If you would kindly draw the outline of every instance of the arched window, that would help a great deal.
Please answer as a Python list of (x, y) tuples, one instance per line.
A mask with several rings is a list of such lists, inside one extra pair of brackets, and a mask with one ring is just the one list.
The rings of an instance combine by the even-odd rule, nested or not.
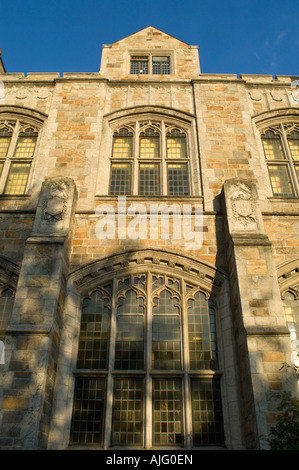
[(290, 332), (291, 345), (293, 350), (292, 356), (292, 360), (295, 365), (299, 368), (299, 285), (296, 291), (287, 291), (283, 296), (283, 306), (287, 325)]
[(190, 137), (188, 128), (174, 125), (166, 119), (154, 120), (145, 120), (143, 115), (138, 120), (128, 122), (125, 129), (122, 125), (113, 132), (113, 140), (111, 162), (110, 185), (109, 194), (114, 195), (127, 195), (132, 194), (146, 196), (166, 195), (175, 196), (187, 196), (191, 193), (190, 182)]
[(14, 114), (8, 119), (4, 118), (10, 113), (4, 112), (0, 117), (0, 193), (7, 195), (20, 195), (25, 194), (27, 189), (31, 167), (36, 152), (37, 142), (41, 126), (41, 122), (37, 120), (23, 116), (19, 118)]
[(77, 368), (74, 372), (76, 379), (70, 442), (74, 445), (96, 445), (107, 448), (111, 446), (138, 446), (144, 448), (172, 446), (194, 447), (205, 445), (223, 445), (224, 439), (222, 418), (214, 304), (196, 283), (186, 282), (184, 278), (149, 271), (136, 274), (120, 275), (100, 285), (83, 299)]
[(4, 286), (3, 288), (2, 286), (2, 290), (0, 293), (0, 339), (4, 337), (5, 335), (6, 330), (9, 324), (12, 312), (14, 301), (14, 296), (12, 290)]
[(299, 197), (299, 125), (295, 123), (285, 123), (270, 127), (262, 132), (262, 141), (271, 184), (274, 196), (285, 197)]

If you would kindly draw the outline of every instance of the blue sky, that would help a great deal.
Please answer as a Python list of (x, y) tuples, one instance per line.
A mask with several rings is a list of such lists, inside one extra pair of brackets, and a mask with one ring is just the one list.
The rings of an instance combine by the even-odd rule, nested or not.
[(198, 45), (202, 73), (262, 74), (299, 76), (299, 0), (119, 0), (0, 0), (0, 45), (2, 56), (7, 72), (60, 72), (99, 72), (102, 44), (110, 44), (148, 26), (153, 26), (191, 45)]

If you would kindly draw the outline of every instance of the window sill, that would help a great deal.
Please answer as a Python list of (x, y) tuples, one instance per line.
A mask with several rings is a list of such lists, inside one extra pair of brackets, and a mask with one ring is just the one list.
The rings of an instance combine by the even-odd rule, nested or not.
[(132, 195), (97, 195), (95, 196), (95, 200), (116, 200), (120, 197), (130, 201), (132, 200), (136, 201), (141, 200), (141, 201), (154, 200), (182, 200), (180, 199), (186, 200), (190, 199), (191, 200), (199, 200), (203, 201), (203, 196), (201, 195), (185, 195), (187, 196), (179, 195), (175, 196), (163, 195), (153, 195), (149, 196), (145, 195), (134, 195), (130, 194)]
[(22, 194), (18, 195), (16, 194), (14, 195), (0, 194), (0, 198), (3, 199), (18, 199), (23, 198), (27, 199), (31, 197), (31, 194)]
[(295, 203), (293, 202), (298, 203), (299, 201), (299, 197), (284, 197), (270, 196), (272, 197), (268, 197), (268, 200), (272, 202), (278, 202)]

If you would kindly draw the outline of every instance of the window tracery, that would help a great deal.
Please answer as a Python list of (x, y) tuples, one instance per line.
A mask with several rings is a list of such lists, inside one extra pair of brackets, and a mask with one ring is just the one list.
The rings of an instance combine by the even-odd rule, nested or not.
[(268, 169), (273, 195), (279, 197), (299, 197), (299, 124), (295, 122), (280, 122), (282, 123), (272, 125), (263, 130), (262, 135), (262, 141), (266, 162)]
[(36, 149), (39, 134), (40, 134), (41, 123), (30, 119), (27, 121), (25, 117), (17, 117), (14, 119), (2, 119), (0, 114), (0, 193), (7, 195), (21, 195), (26, 193), (30, 173)]
[(114, 195), (154, 195), (189, 196), (191, 192), (190, 168), (191, 164), (190, 155), (190, 132), (187, 127), (171, 123), (164, 118), (160, 120), (152, 119), (145, 120), (141, 117), (135, 121), (131, 121), (114, 128), (113, 135), (109, 194)]
[[(192, 435), (193, 445), (222, 445), (223, 433), (219, 381), (215, 375), (218, 370), (214, 304), (196, 283), (186, 282), (183, 277), (147, 270), (125, 275), (114, 275), (111, 281), (100, 284), (83, 300), (76, 380), (71, 437), (71, 444), (83, 444), (139, 446), (185, 446), (189, 435)], [(113, 400), (105, 400), (110, 391), (113, 395)], [(191, 394), (196, 406), (191, 405)], [(192, 420), (185, 418), (191, 412)], [(144, 426), (150, 421), (151, 425)]]

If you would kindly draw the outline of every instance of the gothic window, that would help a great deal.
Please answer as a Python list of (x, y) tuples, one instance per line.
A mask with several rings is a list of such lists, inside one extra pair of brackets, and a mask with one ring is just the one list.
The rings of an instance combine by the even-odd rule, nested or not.
[(139, 446), (145, 448), (164, 446), (207, 446), (224, 445), (220, 389), (220, 372), (218, 367), (214, 304), (198, 286), (183, 279), (151, 272), (145, 272), (116, 278), (99, 286), (83, 299), (77, 364), (71, 432), (71, 445), (97, 445), (101, 447), (118, 446)]
[(269, 128), (262, 133), (262, 141), (271, 184), (274, 196), (283, 197), (299, 197), (299, 126), (293, 123), (281, 124)]
[(10, 289), (5, 285), (4, 284), (1, 288), (0, 295), (0, 338), (4, 338), (6, 330), (9, 324), (12, 312), (14, 301), (14, 296), (12, 290)]
[(114, 130), (113, 137), (109, 194), (114, 195), (128, 195), (132, 194), (146, 196), (166, 195), (175, 196), (188, 196), (190, 192), (190, 182), (189, 133), (187, 129), (171, 125), (162, 119), (161, 121), (139, 121), (129, 123), (127, 127)]
[(36, 146), (39, 133), (39, 127), (20, 120), (11, 121), (5, 120), (0, 123), (0, 189), (3, 194), (10, 195), (21, 195), (25, 193), (27, 188), (30, 171), (36, 150)]
[(283, 296), (283, 306), (287, 325), (290, 332), (291, 345), (293, 350), (292, 359), (294, 364), (299, 368), (299, 285), (295, 290), (291, 291), (287, 291)]

